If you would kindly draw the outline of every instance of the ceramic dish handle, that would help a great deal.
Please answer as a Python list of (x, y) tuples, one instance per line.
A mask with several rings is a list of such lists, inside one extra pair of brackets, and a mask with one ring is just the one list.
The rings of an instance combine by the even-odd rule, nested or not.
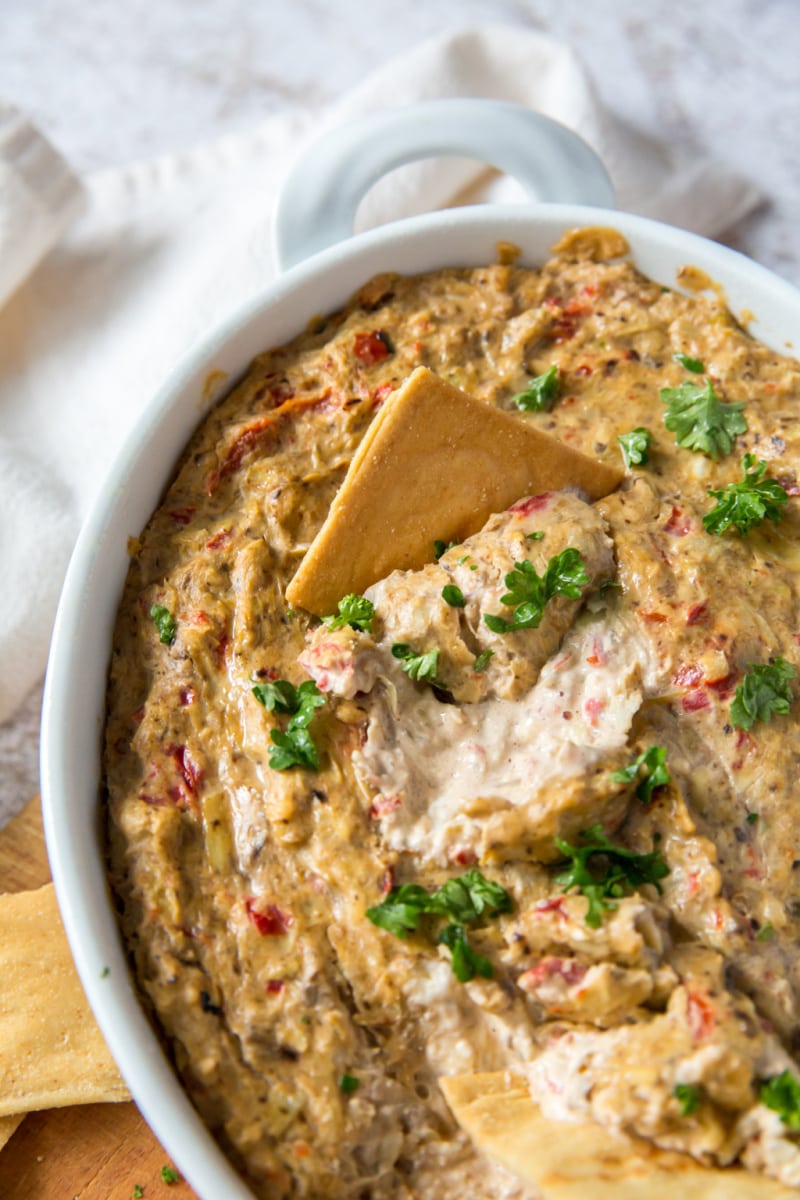
[(275, 248), (279, 267), (283, 270), (352, 235), (358, 205), (371, 186), (391, 170), (413, 161), (440, 156), (461, 156), (485, 161), (519, 179), (535, 201), (571, 203), (614, 208), (614, 193), (607, 172), (593, 150), (575, 133), (550, 118), (516, 104), (480, 99), (452, 99), (426, 102), (373, 114), (327, 133), (305, 152), (284, 183), (277, 207), (274, 230)]

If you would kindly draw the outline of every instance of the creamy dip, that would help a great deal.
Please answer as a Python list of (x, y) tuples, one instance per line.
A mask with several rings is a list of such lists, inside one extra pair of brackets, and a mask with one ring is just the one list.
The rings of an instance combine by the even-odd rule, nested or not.
[[(788, 676), (788, 702), (745, 727), (733, 718), (737, 694), (755, 668), (800, 664), (800, 365), (752, 340), (713, 293), (688, 296), (645, 279), (604, 239), (584, 230), (540, 270), (503, 265), (370, 280), (346, 307), (283, 347), (267, 351), (196, 432), (157, 511), (133, 546), (110, 670), (105, 766), (111, 876), (137, 984), (192, 1101), (257, 1196), (400, 1200), (534, 1197), (534, 1192), (476, 1151), (455, 1123), (436, 1082), (442, 1075), (510, 1069), (528, 1078), (533, 1098), (554, 1121), (592, 1120), (720, 1167), (735, 1163), (800, 1187), (797, 1135), (764, 1100), (766, 1083), (786, 1070), (796, 1077), (800, 977), (796, 779), (800, 778), (800, 682)], [(610, 465), (620, 464), (620, 435), (649, 431), (647, 461), (631, 462), (623, 487), (595, 506), (568, 492), (521, 500), (418, 572), (392, 574), (368, 590), (376, 615), (370, 629), (336, 629), (286, 605), (284, 591), (321, 523), (375, 411), (419, 364)], [(367, 917), (406, 883), (431, 895), (472, 869), (508, 897), (498, 912), (471, 922), (464, 936), (480, 968), (457, 978), (453, 927), (429, 915), (405, 938)], [(507, 615), (505, 575), (525, 560), (540, 576), (564, 549), (578, 551), (588, 579), (575, 598), (553, 596), (535, 627), (496, 633), (485, 618)], [(703, 525), (717, 490), (742, 479), (746, 452), (787, 495), (777, 521), (715, 535)], [(707, 388), (742, 415), (716, 459), (679, 442), (662, 389)], [(598, 897), (566, 881), (573, 854), (599, 833), (624, 854), (657, 858), (660, 872)], [(275, 748), (292, 718), (264, 702), (270, 683), (315, 681), (321, 694), (308, 726), (319, 762), (275, 769)], [(540, 411), (519, 412), (514, 397), (555, 366), (559, 393)], [(401, 655), (438, 651), (434, 675), (412, 679)], [(668, 778), (647, 792), (644, 755), (662, 753)], [(442, 598), (456, 586), (463, 607)]]

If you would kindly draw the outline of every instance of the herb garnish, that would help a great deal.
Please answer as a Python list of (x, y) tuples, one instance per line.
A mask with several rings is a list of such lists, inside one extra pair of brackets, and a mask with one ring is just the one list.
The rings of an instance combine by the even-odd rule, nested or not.
[(341, 628), (348, 624), (353, 629), (369, 633), (375, 614), (374, 604), (364, 596), (351, 593), (343, 597), (338, 603), (338, 614), (324, 617), (323, 621), (331, 631)]
[(576, 548), (568, 548), (549, 560), (543, 576), (539, 576), (531, 561), (514, 562), (514, 569), (505, 576), (505, 586), (510, 590), (500, 598), (501, 603), (514, 607), (513, 619), (509, 621), (495, 614), (484, 614), (484, 622), (495, 633), (503, 634), (518, 630), (538, 627), (542, 619), (547, 602), (556, 595), (577, 599), (581, 593), (581, 588), (590, 582), (582, 557)]
[(426, 653), (418, 654), (406, 643), (394, 643), (391, 648), (392, 656), (402, 661), (402, 670), (412, 679), (421, 682), (434, 683), (437, 677), (439, 654), (438, 648)]
[(650, 803), (655, 789), (672, 781), (666, 765), (667, 750), (663, 747), (654, 745), (643, 752), (626, 767), (613, 772), (610, 777), (613, 782), (628, 783), (633, 781), (641, 771), (643, 776), (636, 789), (636, 796), (645, 803)]
[(746, 817), (746, 822), (751, 825), (756, 823), (758, 819), (758, 814), (755, 812), (749, 812)]
[(270, 748), (270, 766), (276, 770), (284, 770), (294, 766), (300, 766), (312, 770), (318, 770), (319, 758), (316, 746), (307, 729), (317, 709), (326, 703), (326, 697), (321, 693), (313, 680), (306, 680), (296, 688), (287, 680), (278, 680), (264, 684), (258, 683), (252, 687), (253, 696), (269, 711), (292, 715), (285, 731), (273, 729), (269, 733), (273, 744)]
[(155, 625), (159, 635), (159, 639), (162, 644), (171, 644), (174, 640), (176, 632), (176, 623), (174, 617), (167, 608), (161, 605), (154, 604), (150, 610), (150, 615)]
[(434, 556), (437, 561), (449, 550), (460, 544), (454, 541), (447, 543), (440, 539), (436, 539), (433, 544), (434, 548)]
[(617, 899), (634, 891), (642, 884), (651, 883), (661, 892), (660, 881), (669, 874), (669, 868), (658, 849), (642, 856), (608, 841), (601, 825), (597, 824), (582, 833), (583, 846), (573, 846), (557, 837), (554, 843), (565, 857), (572, 860), (571, 866), (555, 878), (565, 892), (575, 887), (587, 898), (586, 924), (592, 928), (598, 928), (602, 922), (604, 910), (615, 910)]
[(781, 1121), (792, 1131), (800, 1131), (800, 1082), (787, 1070), (767, 1081), (761, 1088), (759, 1098), (762, 1104), (779, 1114)]
[(701, 1096), (701, 1087), (697, 1085), (678, 1083), (674, 1089), (673, 1094), (679, 1102), (681, 1111), (681, 1116), (686, 1117), (694, 1114), (700, 1106)]
[(545, 536), (544, 531), (534, 531), (525, 535), (527, 540), (538, 541), (542, 540)]
[(705, 367), (702, 361), (691, 357), (681, 352), (673, 354), (673, 359), (689, 371), (696, 374), (701, 374), (705, 372)]
[(736, 690), (735, 696), (730, 708), (730, 718), (732, 726), (749, 731), (756, 720), (769, 721), (773, 715), (784, 715), (788, 713), (794, 698), (789, 682), (798, 674), (795, 666), (781, 657), (777, 657), (769, 664), (753, 665)]
[(650, 431), (643, 427), (637, 427), (629, 432), (619, 435), (617, 439), (620, 445), (626, 468), (635, 465), (646, 464), (649, 459), (649, 449), (652, 439)]
[(486, 978), (493, 978), (493, 969), (490, 961), (478, 953), (470, 946), (464, 925), (454, 922), (447, 925), (438, 936), (437, 942), (445, 945), (451, 950), (451, 962), (453, 973), (460, 982), (468, 982), (477, 975)]
[(407, 884), (393, 887), (384, 901), (366, 911), (366, 915), (372, 923), (403, 939), (416, 930), (423, 916), (449, 917), (449, 923), (438, 935), (437, 941), (450, 949), (452, 970), (460, 982), (467, 982), (477, 975), (490, 979), (493, 973), (491, 963), (473, 950), (469, 943), (465, 926), (512, 910), (512, 898), (501, 885), (484, 877), (478, 869), (474, 867), (463, 875), (449, 880), (434, 892), (429, 894), (421, 885)]
[(549, 411), (558, 394), (559, 388), (559, 367), (553, 364), (546, 373), (530, 379), (526, 389), (512, 397), (512, 403), (524, 411)]
[(473, 663), (473, 670), (477, 675), (485, 671), (491, 658), (492, 658), (495, 652), (491, 649), (486, 649), (479, 654), (475, 659)]
[(179, 1182), (180, 1177), (177, 1171), (171, 1165), (165, 1165), (161, 1167), (160, 1175), (161, 1181), (170, 1186)]
[(339, 1084), (340, 1090), (346, 1095), (351, 1095), (357, 1090), (360, 1084), (360, 1080), (356, 1077), (346, 1073), (341, 1076)]
[(742, 537), (752, 528), (766, 518), (778, 524), (782, 516), (782, 508), (789, 501), (785, 490), (776, 480), (764, 478), (768, 465), (762, 458), (756, 463), (755, 455), (747, 453), (742, 460), (744, 476), (742, 481), (730, 484), (720, 489), (708, 489), (708, 494), (720, 501), (703, 518), (703, 525), (708, 532), (720, 536), (733, 525)]
[(730, 453), (736, 435), (746, 432), (748, 425), (741, 411), (744, 407), (744, 403), (722, 403), (716, 393), (711, 380), (707, 379), (704, 385), (687, 382), (673, 388), (660, 389), (660, 399), (668, 407), (664, 420), (666, 428), (675, 434), (676, 443), (681, 446), (708, 455), (716, 461), (720, 456)]
[(441, 595), (447, 604), (452, 607), (461, 608), (465, 607), (465, 599), (461, 590), (457, 585), (445, 585), (442, 589)]
[(136, 1184), (133, 1187), (132, 1196), (132, 1200), (142, 1200), (145, 1194), (142, 1185)]
[(773, 937), (775, 932), (774, 927), (771, 922), (766, 922), (756, 935), (756, 939), (760, 942), (768, 941)]

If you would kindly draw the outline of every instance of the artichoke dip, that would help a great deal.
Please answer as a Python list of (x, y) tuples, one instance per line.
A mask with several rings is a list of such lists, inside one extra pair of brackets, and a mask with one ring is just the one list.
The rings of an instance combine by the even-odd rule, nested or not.
[[(157, 511), (132, 548), (110, 668), (105, 770), (111, 874), (137, 984), (192, 1102), (256, 1196), (371, 1200), (511, 1200), (541, 1193), (476, 1148), (454, 1119), (438, 1083), (442, 1077), (507, 1070), (522, 1078), (569, 1155), (570, 1123), (588, 1121), (715, 1169), (738, 1170), (800, 1190), (800, 828), (795, 810), (800, 776), (800, 364), (754, 341), (711, 289), (689, 293), (646, 280), (607, 237), (584, 233), (564, 240), (540, 271), (509, 264), (371, 279), (343, 310), (261, 357), (196, 432)], [(622, 487), (594, 505), (574, 490), (520, 498), (460, 544), (433, 544), (425, 567), (389, 574), (321, 620), (286, 604), (285, 590), (324, 519), (362, 436), (387, 398), (419, 365), (596, 459), (627, 470)]]

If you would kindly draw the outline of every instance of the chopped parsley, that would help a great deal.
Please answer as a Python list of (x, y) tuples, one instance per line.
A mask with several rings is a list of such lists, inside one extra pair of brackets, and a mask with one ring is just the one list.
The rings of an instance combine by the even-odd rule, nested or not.
[(754, 812), (749, 812), (746, 817), (747, 823), (752, 825), (756, 823), (758, 819), (758, 814)]
[(107, 978), (110, 974), (110, 970), (109, 966), (104, 965), (100, 972), (100, 978)]
[(672, 779), (666, 766), (667, 750), (663, 747), (654, 745), (643, 752), (626, 767), (613, 772), (610, 777), (613, 782), (630, 783), (641, 773), (642, 777), (636, 789), (636, 796), (645, 803), (651, 802), (655, 788), (668, 784)]
[(354, 1076), (346, 1073), (341, 1076), (339, 1084), (340, 1089), (344, 1095), (352, 1095), (358, 1088), (360, 1084), (360, 1080)]
[(491, 658), (492, 658), (495, 652), (491, 649), (486, 649), (479, 654), (475, 659), (473, 663), (473, 670), (477, 675), (485, 671)]
[(484, 614), (484, 622), (495, 633), (503, 634), (518, 630), (538, 627), (542, 619), (545, 607), (549, 600), (557, 595), (576, 599), (580, 596), (582, 587), (589, 583), (583, 560), (578, 550), (574, 548), (568, 548), (549, 560), (543, 576), (539, 576), (532, 563), (528, 561), (516, 562), (513, 570), (504, 577), (508, 592), (500, 597), (502, 604), (514, 607), (513, 619), (509, 621), (495, 614)]
[(800, 1083), (788, 1069), (764, 1083), (760, 1091), (760, 1101), (768, 1108), (778, 1113), (782, 1122), (791, 1130), (796, 1132), (800, 1131)]
[(440, 932), (437, 941), (450, 949), (452, 970), (459, 982), (468, 982), (477, 975), (486, 978), (493, 978), (493, 969), (490, 961), (478, 953), (470, 946), (464, 925), (454, 922), (449, 924)]
[(549, 411), (558, 395), (559, 387), (559, 367), (553, 364), (546, 373), (530, 379), (526, 389), (512, 397), (512, 403), (522, 411)]
[(720, 536), (733, 525), (742, 537), (752, 528), (766, 518), (776, 523), (780, 522), (788, 497), (786, 491), (776, 480), (764, 478), (768, 465), (764, 459), (756, 461), (755, 455), (747, 453), (742, 460), (744, 476), (742, 481), (729, 484), (720, 489), (709, 489), (708, 494), (719, 501), (703, 518), (703, 525), (707, 532)]
[(140, 1184), (135, 1184), (133, 1188), (132, 1195), (132, 1200), (141, 1200), (144, 1196), (144, 1188)]
[(542, 540), (545, 536), (544, 531), (534, 531), (525, 535), (527, 540), (538, 541)]
[(674, 433), (677, 444), (688, 449), (705, 454), (715, 460), (731, 451), (736, 435), (746, 432), (748, 425), (742, 413), (743, 403), (722, 403), (716, 393), (711, 380), (707, 379), (704, 385), (687, 382), (673, 388), (660, 389), (660, 398), (667, 407), (664, 423), (667, 429)]
[(674, 353), (673, 359), (689, 371), (696, 374), (703, 374), (705, 371), (705, 367), (702, 361), (691, 357), (683, 353)]
[(418, 654), (406, 643), (394, 643), (391, 648), (392, 655), (401, 661), (403, 671), (413, 680), (432, 683), (436, 681), (438, 669), (439, 652), (438, 648), (426, 653)]
[(693, 1115), (699, 1108), (701, 1100), (701, 1088), (697, 1085), (678, 1083), (674, 1089), (673, 1094), (680, 1104), (681, 1116), (686, 1117)]
[(171, 644), (174, 640), (176, 633), (176, 622), (174, 617), (165, 606), (154, 604), (150, 610), (150, 616), (154, 623), (159, 635), (159, 639), (162, 644)]
[(442, 590), (441, 594), (446, 603), (451, 607), (462, 608), (465, 606), (465, 599), (461, 590), (457, 585), (445, 585)]
[(736, 690), (735, 696), (730, 708), (730, 720), (733, 727), (749, 730), (757, 720), (768, 721), (775, 715), (784, 715), (788, 713), (794, 698), (790, 683), (797, 673), (795, 666), (781, 657), (776, 657), (770, 664), (753, 665)]
[(608, 840), (600, 824), (596, 824), (581, 834), (583, 845), (574, 846), (559, 838), (555, 838), (555, 844), (564, 857), (571, 860), (571, 865), (557, 876), (556, 880), (565, 892), (576, 887), (587, 899), (586, 925), (597, 929), (602, 923), (604, 910), (614, 910), (618, 898), (629, 894), (643, 884), (652, 883), (661, 892), (660, 881), (669, 874), (669, 868), (658, 849), (642, 856)]
[[(272, 682), (254, 684), (251, 690), (257, 701), (269, 711), (292, 714), (299, 710), (301, 690), (307, 686), (305, 682), (297, 690), (288, 680), (279, 680)], [(312, 682), (312, 687), (317, 687)]]
[(175, 1168), (169, 1165), (165, 1165), (161, 1167), (160, 1175), (161, 1181), (170, 1186), (180, 1182), (180, 1177)]
[(646, 464), (649, 459), (649, 449), (652, 439), (650, 431), (643, 427), (637, 427), (629, 432), (619, 435), (617, 439), (620, 445), (626, 468), (635, 465)]
[(454, 541), (447, 543), (440, 539), (436, 539), (433, 544), (434, 548), (434, 556), (437, 561), (449, 550), (460, 544)]
[(289, 681), (280, 680), (265, 684), (255, 684), (252, 689), (253, 695), (269, 711), (292, 715), (285, 730), (271, 729), (270, 766), (276, 770), (284, 770), (294, 766), (298, 766), (317, 771), (319, 764), (318, 750), (307, 729), (317, 709), (325, 705), (326, 699), (313, 680), (306, 680), (295, 689)]
[(756, 935), (756, 940), (762, 942), (770, 940), (774, 935), (774, 927), (771, 922), (766, 922)]
[(338, 603), (338, 614), (328, 616), (322, 619), (331, 631), (341, 628), (347, 625), (356, 630), (369, 633), (375, 614), (374, 604), (364, 596), (351, 593), (343, 597)]
[(406, 884), (393, 887), (386, 898), (378, 905), (368, 909), (366, 915), (372, 923), (402, 939), (418, 929), (420, 922), (425, 916), (446, 917), (449, 924), (438, 934), (437, 942), (447, 946), (451, 953), (451, 966), (459, 982), (467, 982), (477, 975), (492, 978), (492, 966), (488, 960), (475, 952), (469, 944), (466, 925), (512, 911), (512, 897), (501, 885), (484, 877), (478, 868), (473, 867), (463, 875), (449, 880), (431, 894), (418, 884)]

